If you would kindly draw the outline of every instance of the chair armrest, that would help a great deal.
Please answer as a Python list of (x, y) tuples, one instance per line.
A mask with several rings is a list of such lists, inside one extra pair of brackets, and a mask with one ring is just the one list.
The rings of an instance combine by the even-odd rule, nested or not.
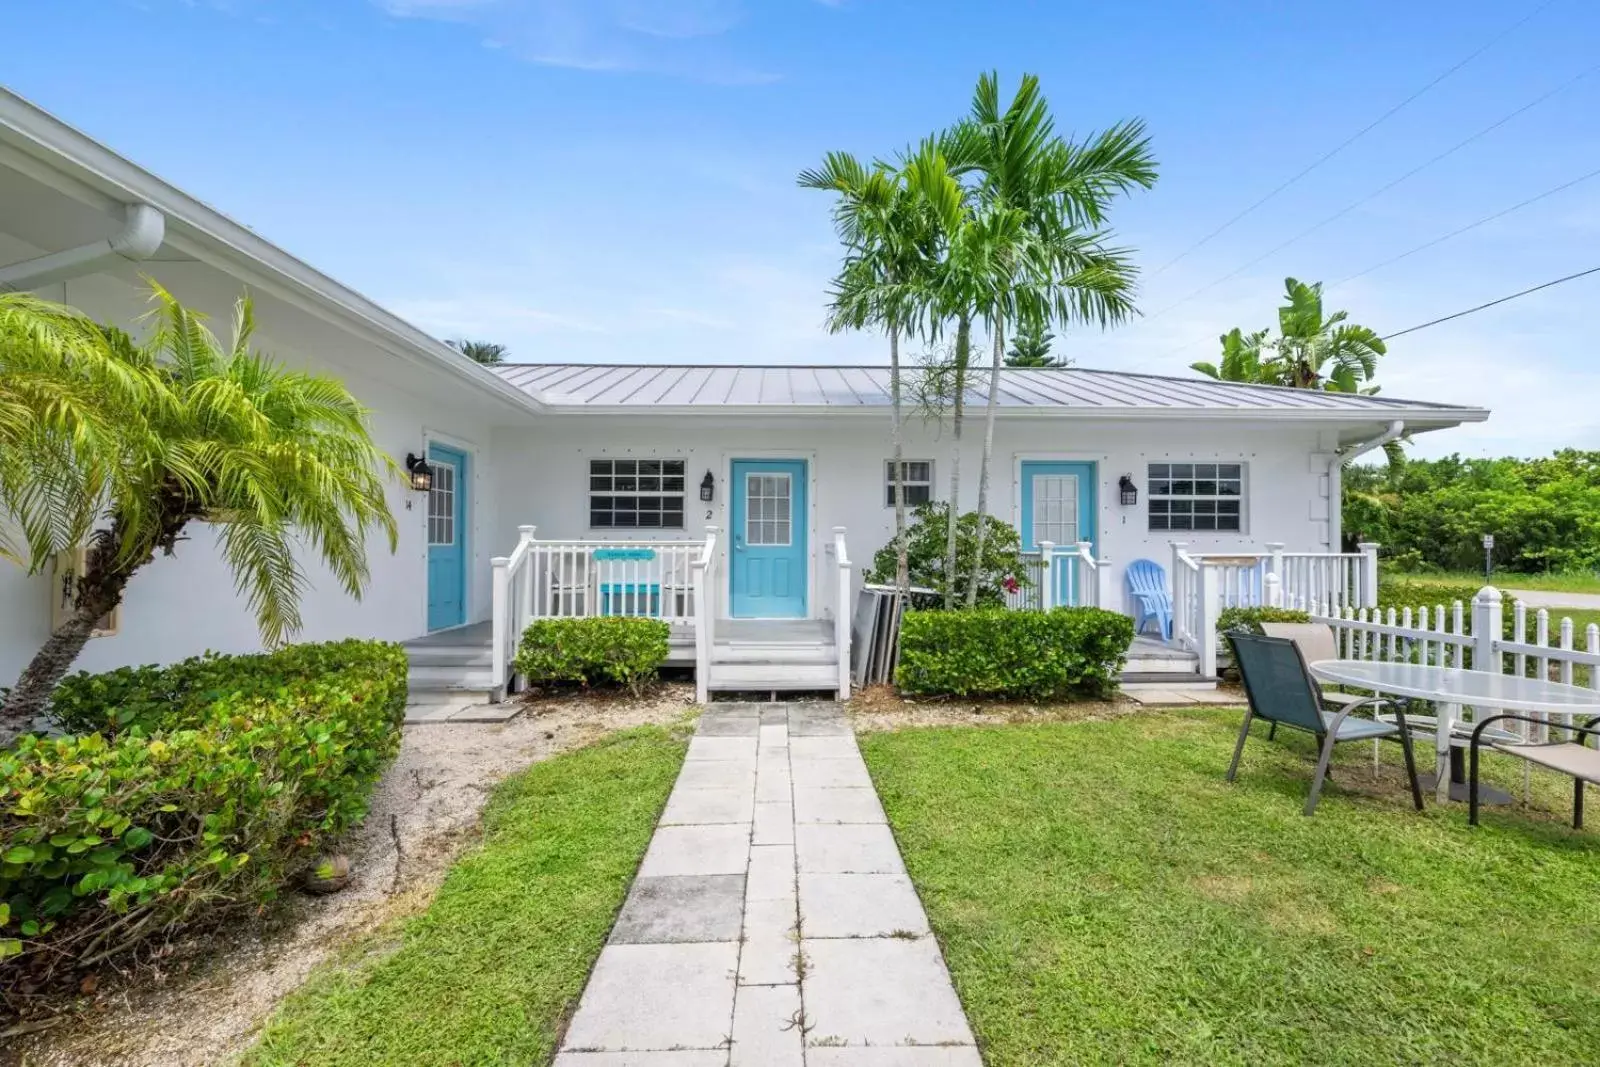
[[(1358, 709), (1390, 704), (1395, 702), (1383, 697), (1372, 697), (1346, 706), (1340, 709), (1326, 728), (1327, 733), (1336, 736), (1343, 721), (1348, 718)], [(1406, 729), (1404, 721), (1403, 712), (1399, 712), (1397, 707), (1397, 725), (1402, 730)]]
[[(1477, 721), (1470, 740), (1470, 745), (1474, 760), (1484, 731), (1491, 723), (1502, 720), (1520, 721), (1536, 725), (1551, 725), (1548, 720), (1520, 714), (1503, 713)], [(1563, 729), (1585, 736), (1600, 736), (1600, 716), (1591, 719), (1583, 726), (1576, 726), (1555, 724), (1558, 729)]]

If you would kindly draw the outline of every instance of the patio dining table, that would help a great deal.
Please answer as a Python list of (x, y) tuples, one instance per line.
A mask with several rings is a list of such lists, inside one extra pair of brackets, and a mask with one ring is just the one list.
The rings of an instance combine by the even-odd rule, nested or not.
[[(1431, 728), (1437, 754), (1436, 795), (1439, 801), (1466, 799), (1462, 751), (1466, 744), (1471, 724), (1462, 718), (1463, 708), (1472, 708), (1480, 715), (1486, 710), (1569, 716), (1600, 714), (1600, 691), (1537, 678), (1459, 668), (1375, 661), (1321, 660), (1308, 665), (1313, 675), (1320, 681), (1383, 694), (1432, 701), (1437, 711), (1431, 722), (1425, 717), (1407, 717), (1410, 723)], [(1490, 728), (1484, 736), (1493, 741), (1516, 742), (1524, 739), (1518, 734)]]

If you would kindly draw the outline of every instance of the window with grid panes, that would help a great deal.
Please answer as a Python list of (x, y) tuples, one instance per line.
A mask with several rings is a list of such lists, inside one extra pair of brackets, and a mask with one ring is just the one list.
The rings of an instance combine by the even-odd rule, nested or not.
[[(904, 460), (902, 464), (902, 479), (907, 507), (912, 507), (929, 502), (932, 498), (933, 474), (933, 465), (931, 461)], [(895, 497), (896, 485), (893, 460), (887, 460), (884, 467), (886, 481), (885, 494), (886, 506), (892, 507), (896, 504)]]
[(589, 526), (598, 529), (683, 529), (685, 514), (685, 461), (680, 459), (605, 458), (591, 460), (589, 476)]
[(1240, 463), (1203, 462), (1199, 463), (1150, 463), (1147, 472), (1148, 529), (1152, 532), (1178, 531), (1185, 532), (1243, 532), (1243, 485), (1245, 478), (1245, 465)]

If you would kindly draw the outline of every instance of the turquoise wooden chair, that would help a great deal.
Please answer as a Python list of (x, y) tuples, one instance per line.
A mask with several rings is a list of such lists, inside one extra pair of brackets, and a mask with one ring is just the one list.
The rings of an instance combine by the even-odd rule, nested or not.
[(1171, 641), (1173, 626), (1173, 606), (1164, 569), (1158, 564), (1145, 558), (1131, 562), (1126, 570), (1126, 580), (1135, 610), (1135, 633), (1142, 631), (1147, 622), (1156, 621), (1164, 640)]

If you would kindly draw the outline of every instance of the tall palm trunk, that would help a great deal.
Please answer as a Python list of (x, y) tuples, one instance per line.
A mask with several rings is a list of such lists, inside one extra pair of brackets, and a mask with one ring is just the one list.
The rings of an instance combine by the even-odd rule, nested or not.
[(946, 610), (953, 610), (958, 593), (957, 556), (957, 535), (960, 512), (960, 466), (966, 380), (970, 357), (971, 317), (963, 313), (958, 320), (955, 346), (954, 395), (952, 428), (953, 444), (947, 517), (947, 538), (944, 573), (945, 583), (944, 603)]
[(966, 595), (966, 606), (970, 608), (976, 605), (983, 564), (987, 527), (989, 478), (996, 420), (998, 395), (1004, 354), (1004, 317), (997, 312), (994, 320), (992, 362), (985, 416), (985, 433), (981, 459), (977, 509), (978, 517), (975, 550), (971, 576)]
[(909, 591), (909, 574), (906, 513), (904, 487), (902, 409), (902, 396), (899, 345), (899, 329), (897, 324), (890, 327), (890, 381), (892, 424), (892, 456), (895, 502), (896, 590), (903, 599)]

